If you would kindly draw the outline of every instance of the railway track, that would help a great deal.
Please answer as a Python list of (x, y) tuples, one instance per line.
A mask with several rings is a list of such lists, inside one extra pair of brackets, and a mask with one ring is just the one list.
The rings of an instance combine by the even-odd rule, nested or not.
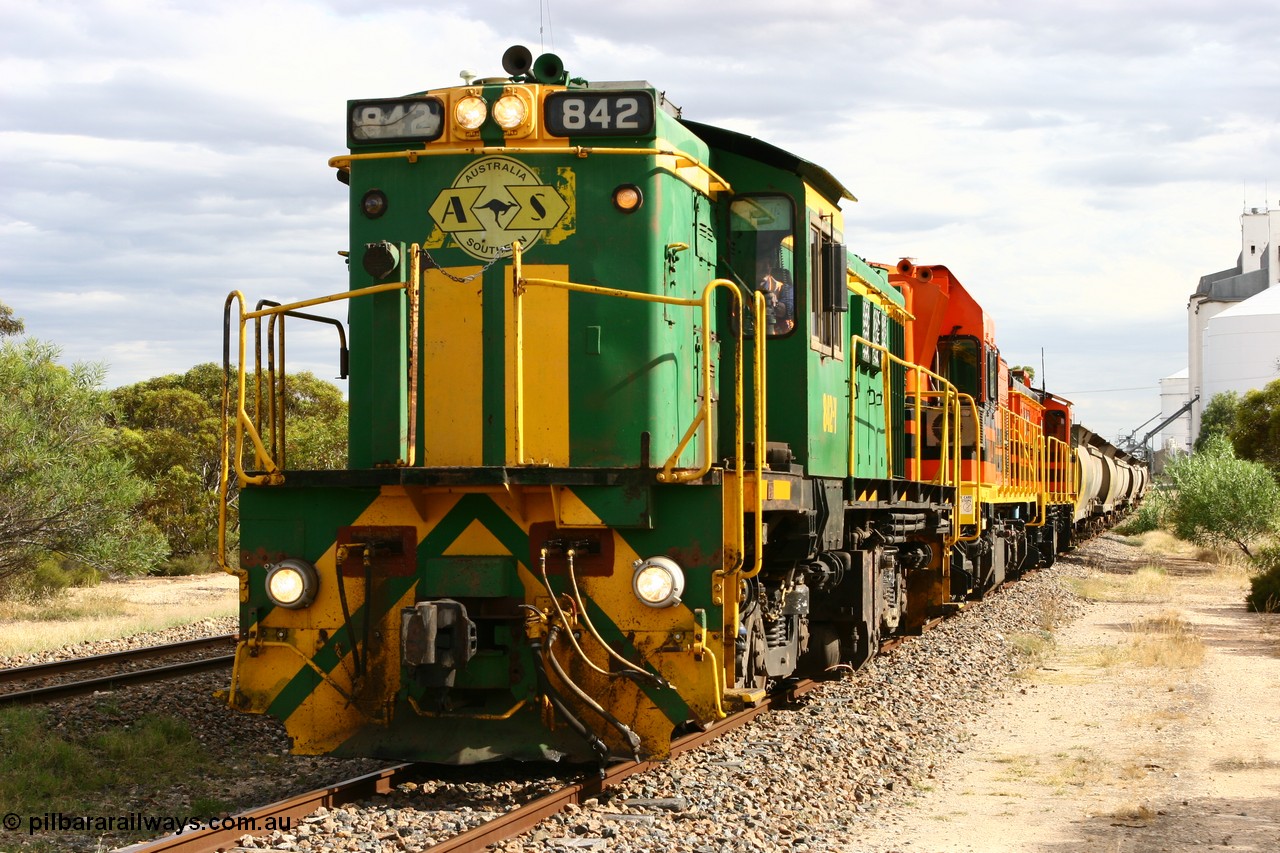
[[(264, 826), (269, 818), (300, 820), (322, 806), (332, 808), (377, 795), (391, 793), (398, 784), (421, 777), (420, 765), (401, 764), (242, 813), (227, 819), (228, 827), (194, 830), (121, 849), (118, 853), (217, 853), (234, 847), (249, 826)], [(468, 853), (486, 850), (489, 846), (518, 835), (569, 806), (594, 797), (634, 775), (650, 770), (657, 762), (621, 762), (608, 768), (600, 775), (587, 776), (519, 806), (487, 822), (435, 842), (430, 849), (439, 853)], [(789, 703), (820, 685), (821, 681), (805, 680), (788, 685), (784, 690), (774, 693), (755, 706), (700, 731), (686, 735), (672, 744), (672, 756), (696, 749), (734, 729), (745, 725), (775, 705)]]
[[(291, 819), (294, 828), (319, 808), (338, 809), (381, 795), (393, 795), (407, 783), (426, 783), (429, 779), (449, 785), (453, 780), (439, 774), (441, 769), (412, 764), (401, 764), (222, 819), (223, 826), (213, 829), (195, 829), (121, 849), (120, 853), (211, 853), (242, 849), (238, 843), (246, 834), (260, 838), (271, 835), (268, 818)], [(589, 806), (592, 799), (604, 799), (601, 794), (622, 784), (628, 778), (648, 771), (666, 762), (617, 763), (602, 776), (586, 775), (516, 807), (466, 809), (470, 813), (507, 810), (481, 824), (450, 834), (442, 828), (429, 837), (431, 850), (444, 852), (483, 851), (523, 833), (572, 806)], [(772, 708), (787, 705), (825, 682), (817, 681), (794, 682), (753, 707), (726, 720), (677, 740), (673, 745), (673, 757), (707, 745), (711, 741), (749, 723)], [(911, 636), (897, 637), (881, 645), (883, 654), (892, 651)], [(945, 620), (938, 618), (921, 627), (925, 634)]]
[[(269, 819), (299, 821), (322, 807), (333, 808), (392, 792), (399, 785), (422, 778), (421, 766), (407, 762), (231, 816), (224, 827), (198, 829), (121, 849), (118, 853), (219, 853), (237, 846), (237, 841), (245, 835), (258, 835), (247, 828), (266, 826)], [(581, 804), (632, 776), (650, 770), (657, 762), (623, 762), (607, 768), (601, 775), (585, 777), (514, 808), (493, 819), (435, 843), (431, 849), (443, 853), (477, 853), (528, 830), (572, 804)], [(705, 729), (680, 738), (672, 744), (672, 757), (698, 748), (736, 728), (742, 727), (775, 705), (790, 703), (820, 685), (821, 681), (803, 680), (791, 683), (750, 708)], [(901, 636), (882, 644), (882, 654), (894, 649), (907, 637)], [(924, 631), (942, 622), (937, 618), (926, 625)]]
[[(234, 648), (235, 635), (229, 634), (87, 657), (14, 668), (0, 669), (0, 706), (22, 703), (50, 701), (140, 683), (231, 666), (234, 654), (208, 655), (202, 653), (213, 650)], [(186, 658), (169, 664), (137, 668), (140, 664), (175, 657)]]

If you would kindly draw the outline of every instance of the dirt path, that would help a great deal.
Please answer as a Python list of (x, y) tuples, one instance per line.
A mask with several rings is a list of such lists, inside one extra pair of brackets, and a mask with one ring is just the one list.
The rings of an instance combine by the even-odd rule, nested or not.
[(1081, 585), (1109, 600), (1093, 605), (1084, 617), (1058, 631), (1018, 693), (1003, 699), (969, 740), (967, 752), (903, 804), (858, 833), (854, 850), (974, 853), (1041, 851), (1045, 853), (1181, 851), (1209, 847), (1239, 851), (1280, 851), (1280, 626), (1275, 617), (1245, 613), (1241, 607), (1245, 578), (1214, 571), (1213, 567), (1174, 557), (1163, 576), (1147, 570), (1148, 583), (1135, 582), (1135, 571), (1144, 561), (1106, 563)]

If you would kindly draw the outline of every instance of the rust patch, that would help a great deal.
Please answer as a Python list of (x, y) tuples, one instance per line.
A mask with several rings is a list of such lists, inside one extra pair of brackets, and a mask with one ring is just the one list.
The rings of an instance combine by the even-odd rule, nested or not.
[(709, 553), (704, 551), (699, 542), (695, 542), (687, 547), (677, 547), (669, 548), (666, 555), (686, 569), (699, 568), (705, 568), (713, 570), (720, 569), (723, 564), (723, 551), (719, 548)]
[(536, 576), (540, 563), (542, 547), (548, 547), (547, 566), (548, 575), (567, 575), (568, 565), (566, 553), (569, 547), (575, 548), (575, 571), (580, 576), (612, 576), (614, 567), (614, 540), (612, 530), (607, 528), (560, 528), (553, 522), (537, 522), (532, 525), (529, 532), (530, 551), (528, 565)]
[(279, 551), (270, 551), (262, 547), (250, 551), (242, 549), (240, 553), (240, 568), (245, 569), (259, 567), (280, 562), (290, 556), (287, 552)]
[(336, 537), (337, 545), (365, 544), (367, 548), (352, 547), (340, 569), (344, 577), (363, 577), (365, 572), (365, 552), (368, 550), (373, 575), (380, 577), (405, 577), (413, 575), (417, 569), (416, 530), (411, 526), (350, 526), (339, 528)]

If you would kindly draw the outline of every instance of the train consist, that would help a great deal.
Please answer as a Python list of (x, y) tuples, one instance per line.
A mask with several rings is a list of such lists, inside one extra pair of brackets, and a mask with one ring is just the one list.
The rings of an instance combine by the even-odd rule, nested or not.
[[(846, 249), (841, 202), (854, 197), (829, 171), (755, 138), (688, 120), (649, 83), (591, 83), (569, 78), (558, 58), (513, 47), (502, 59), (506, 75), (400, 97), (348, 103), (348, 153), (330, 161), (350, 193), (349, 290), (287, 305), (227, 298), (228, 459), (239, 497), (241, 633), (228, 703), (282, 719), (297, 751), (463, 764), (505, 758), (589, 761), (666, 756), (674, 730), (731, 715), (783, 679), (866, 662), (887, 638), (917, 629), (1021, 571), (1041, 565), (1142, 498), (1146, 469), (1073, 422), (1072, 405), (1005, 363), (991, 317), (945, 265), (868, 263)], [(285, 328), (320, 320), (308, 307), (346, 299), (341, 362), (350, 372), (350, 462), (344, 470), (291, 470), (286, 455)]]

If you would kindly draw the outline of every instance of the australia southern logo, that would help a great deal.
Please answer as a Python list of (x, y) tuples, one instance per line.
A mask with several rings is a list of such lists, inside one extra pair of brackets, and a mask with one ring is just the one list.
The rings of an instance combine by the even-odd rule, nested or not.
[(460, 247), (476, 258), (490, 260), (507, 252), (507, 248), (517, 239), (527, 248), (561, 220), (570, 207), (555, 187), (542, 184), (538, 175), (524, 164), (506, 157), (490, 157), (475, 162), (459, 173), (452, 186), (442, 191), (430, 205), (429, 214), (441, 231), (451, 235)]

